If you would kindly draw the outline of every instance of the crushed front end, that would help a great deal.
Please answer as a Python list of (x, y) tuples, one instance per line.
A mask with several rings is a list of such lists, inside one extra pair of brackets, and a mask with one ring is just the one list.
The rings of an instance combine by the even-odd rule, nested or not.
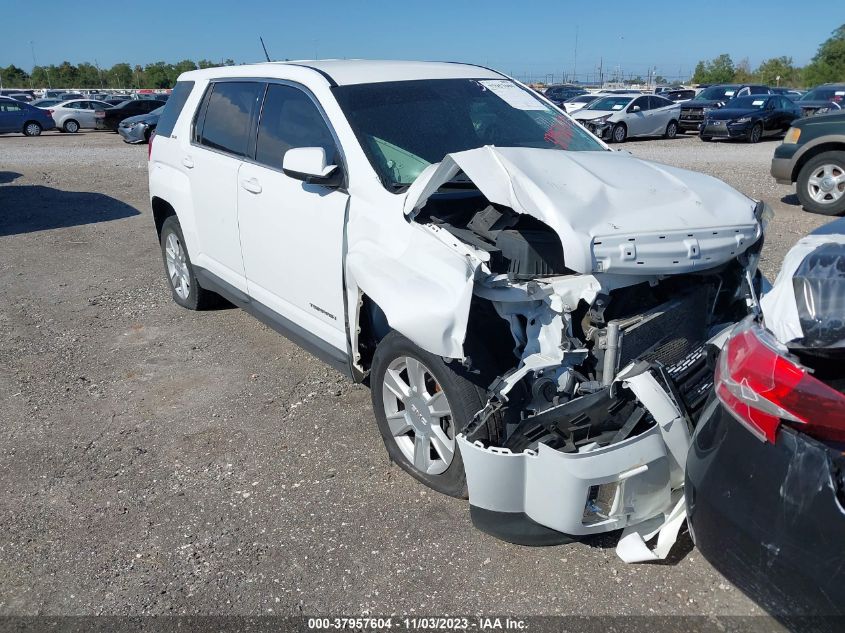
[[(480, 529), (511, 542), (540, 545), (625, 528), (618, 553), (629, 562), (664, 557), (684, 517), (683, 487), (685, 462), (692, 431), (713, 385), (712, 356), (734, 324), (756, 309), (761, 284), (757, 266), (768, 208), (730, 190), (722, 200), (735, 211), (711, 210), (704, 202), (719, 200), (718, 192), (677, 185), (682, 173), (607, 155), (561, 159), (561, 170), (579, 168), (580, 188), (568, 190), (552, 179), (555, 172), (528, 151), (489, 148), (454, 155), (430, 171), (438, 177), (418, 186), (422, 193), (410, 205), (412, 219), (443, 241), (462, 251), (475, 270), (464, 363), (473, 366), (472, 341), (481, 339), (486, 352), (499, 347), (500, 371), (489, 388), (487, 404), (457, 436), (466, 475), (473, 520)], [(617, 212), (619, 221), (607, 207), (616, 191), (586, 178), (614, 160), (640, 185), (627, 191), (627, 215)], [(653, 217), (661, 184), (679, 189), (665, 191), (666, 203), (675, 200), (674, 217), (661, 223)], [(574, 208), (593, 187), (595, 210)], [(660, 533), (657, 551), (646, 548), (645, 541)], [(495, 444), (488, 440), (491, 421), (499, 431)]]

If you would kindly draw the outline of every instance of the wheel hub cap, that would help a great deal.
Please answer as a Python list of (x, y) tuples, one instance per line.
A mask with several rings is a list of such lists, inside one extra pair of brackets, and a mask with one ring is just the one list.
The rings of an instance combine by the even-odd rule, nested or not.
[(175, 233), (170, 233), (167, 237), (165, 244), (165, 253), (168, 275), (174, 290), (179, 297), (184, 300), (190, 295), (190, 279), (185, 252), (178, 237)]
[(384, 409), (390, 433), (402, 453), (417, 470), (429, 475), (437, 475), (446, 471), (454, 458), (455, 438), (451, 409), (445, 394), (429, 369), (417, 359), (407, 356), (401, 356), (390, 363), (384, 377), (382, 391)]
[(823, 204), (829, 204), (836, 203), (845, 196), (845, 170), (837, 164), (827, 164), (821, 166), (814, 170), (807, 183), (807, 191), (811, 198), (818, 203)]

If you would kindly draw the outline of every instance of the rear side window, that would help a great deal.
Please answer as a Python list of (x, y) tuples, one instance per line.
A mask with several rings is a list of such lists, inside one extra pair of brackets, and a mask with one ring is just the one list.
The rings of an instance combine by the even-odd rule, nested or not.
[(336, 162), (336, 151), (334, 139), (321, 113), (309, 96), (299, 89), (287, 85), (269, 84), (262, 111), (258, 132), (256, 151), (256, 161), (269, 167), (281, 170), (284, 155), (289, 149), (304, 147), (322, 147), (326, 153), (326, 158), (329, 163)]
[(2, 100), (0, 103), (0, 112), (18, 112), (23, 110), (20, 104), (10, 101)]
[(240, 156), (246, 156), (249, 148), (249, 134), (253, 114), (263, 85), (256, 82), (219, 82), (212, 85), (207, 100), (204, 117), (197, 121), (196, 138), (199, 143), (207, 147)]

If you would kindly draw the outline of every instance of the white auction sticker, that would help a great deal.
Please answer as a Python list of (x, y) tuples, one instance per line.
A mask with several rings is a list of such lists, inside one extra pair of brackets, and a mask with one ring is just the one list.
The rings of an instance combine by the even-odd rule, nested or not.
[(514, 108), (521, 110), (546, 110), (547, 106), (514, 83), (507, 80), (481, 80), (480, 84), (491, 91), (507, 103)]

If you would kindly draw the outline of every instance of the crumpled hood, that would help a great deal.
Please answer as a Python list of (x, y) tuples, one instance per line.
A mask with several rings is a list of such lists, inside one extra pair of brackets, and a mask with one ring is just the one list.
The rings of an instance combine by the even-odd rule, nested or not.
[(625, 110), (588, 110), (580, 109), (572, 117), (578, 120), (591, 120), (609, 115), (617, 114)]
[(716, 266), (737, 256), (755, 242), (762, 230), (754, 215), (756, 203), (721, 181), (702, 174), (638, 159), (625, 152), (603, 151), (579, 152), (529, 148), (486, 147), (447, 155), (441, 163), (428, 166), (408, 189), (403, 211), (413, 218), (428, 198), (462, 171), (490, 201), (534, 217), (552, 227), (562, 242), (566, 266), (577, 272), (611, 272), (649, 274), (677, 273)]

